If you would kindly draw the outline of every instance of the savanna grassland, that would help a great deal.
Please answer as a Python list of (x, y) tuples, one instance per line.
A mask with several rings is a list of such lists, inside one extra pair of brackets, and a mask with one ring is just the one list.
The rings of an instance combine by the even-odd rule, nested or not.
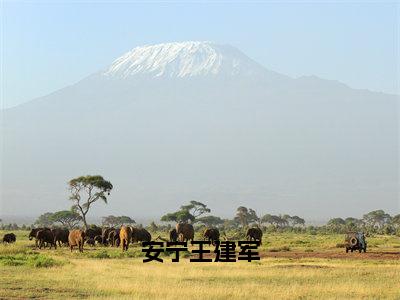
[[(99, 246), (91, 247), (86, 244), (84, 253), (71, 252), (65, 247), (54, 250), (45, 249), (35, 250), (33, 241), (28, 240), (26, 231), (14, 231), (17, 235), (17, 243), (9, 245), (0, 245), (0, 298), (8, 299), (15, 298), (19, 299), (34, 298), (44, 299), (97, 298), (140, 299), (300, 299), (400, 299), (400, 238), (395, 236), (374, 236), (368, 238), (368, 253), (347, 253), (339, 246), (343, 241), (343, 235), (314, 235), (287, 233), (278, 233), (265, 235), (260, 250), (261, 260), (253, 262), (219, 263), (197, 263), (189, 262), (190, 253), (183, 253), (180, 263), (172, 263), (169, 255), (162, 255), (164, 263), (151, 262), (143, 264), (143, 254), (139, 245), (132, 245), (126, 253), (122, 253), (121, 249)], [(1, 236), (6, 232), (0, 232)]]

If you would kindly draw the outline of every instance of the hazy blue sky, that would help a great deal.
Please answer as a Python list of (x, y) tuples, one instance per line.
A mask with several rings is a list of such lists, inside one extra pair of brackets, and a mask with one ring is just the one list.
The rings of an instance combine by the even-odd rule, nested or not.
[(353, 87), (395, 93), (399, 93), (399, 2), (356, 3), (348, 4), (342, 3), (237, 3), (233, 4), (223, 3), (154, 3), (150, 4), (135, 2), (78, 2), (1, 1), (2, 5), (2, 107), (9, 107), (49, 93), (77, 81), (109, 64), (116, 57), (138, 45), (172, 41), (195, 40), (209, 40), (221, 43), (228, 43), (237, 47), (249, 56), (268, 68), (291, 76), (316, 75), (323, 78), (339, 80)]

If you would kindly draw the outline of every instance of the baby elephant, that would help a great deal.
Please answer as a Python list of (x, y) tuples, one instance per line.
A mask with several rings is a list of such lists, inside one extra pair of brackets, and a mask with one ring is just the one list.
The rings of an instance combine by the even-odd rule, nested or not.
[(3, 238), (3, 243), (12, 243), (16, 242), (16, 237), (14, 233), (7, 233), (9, 234), (5, 234)]
[(257, 227), (253, 227), (248, 229), (246, 235), (247, 240), (250, 240), (259, 241), (261, 246), (262, 238), (263, 234), (261, 229)]
[(176, 230), (175, 228), (173, 229), (169, 232), (170, 240), (170, 242), (176, 242), (178, 239), (178, 235)]
[(204, 239), (210, 241), (214, 246), (215, 244), (215, 242), (219, 241), (220, 235), (219, 230), (215, 228), (207, 228), (204, 233), (203, 235)]

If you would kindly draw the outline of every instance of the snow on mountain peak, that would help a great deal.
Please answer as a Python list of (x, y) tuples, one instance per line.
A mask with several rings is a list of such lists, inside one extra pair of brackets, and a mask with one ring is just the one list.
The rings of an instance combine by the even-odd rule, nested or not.
[(147, 75), (153, 77), (185, 77), (215, 75), (229, 76), (236, 75), (250, 75), (260, 72), (263, 68), (234, 47), (227, 45), (221, 45), (210, 42), (203, 42), (192, 41), (186, 42), (167, 43), (154, 45), (148, 45), (135, 48), (118, 58), (102, 73), (104, 76), (120, 78), (128, 78), (137, 75)]

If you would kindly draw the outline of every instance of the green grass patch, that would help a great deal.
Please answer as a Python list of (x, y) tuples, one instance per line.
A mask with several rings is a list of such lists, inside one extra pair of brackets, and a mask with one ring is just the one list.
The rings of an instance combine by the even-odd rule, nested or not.
[(34, 253), (29, 254), (25, 254), (19, 253), (21, 254), (7, 255), (0, 255), (0, 265), (7, 266), (25, 266), (39, 268), (48, 268), (53, 267), (60, 266), (64, 264), (62, 261), (56, 260), (52, 258), (42, 254)]
[(111, 257), (109, 253), (105, 250), (100, 250), (102, 251), (97, 251), (93, 253), (91, 253), (87, 256), (91, 258), (102, 259), (110, 259)]

